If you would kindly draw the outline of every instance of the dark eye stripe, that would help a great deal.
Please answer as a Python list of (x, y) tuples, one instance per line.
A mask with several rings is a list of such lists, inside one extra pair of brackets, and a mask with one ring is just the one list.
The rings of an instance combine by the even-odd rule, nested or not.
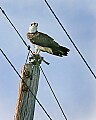
[(31, 24), (31, 26), (37, 24), (35, 22)]

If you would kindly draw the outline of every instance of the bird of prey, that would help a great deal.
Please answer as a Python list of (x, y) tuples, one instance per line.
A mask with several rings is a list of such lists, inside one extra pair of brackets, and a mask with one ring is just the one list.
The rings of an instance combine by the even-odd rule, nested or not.
[(46, 34), (41, 32), (38, 32), (37, 27), (38, 29), (38, 23), (32, 22), (30, 28), (29, 26), (29, 30), (27, 34), (27, 37), (34, 46), (36, 48), (36, 52), (38, 55), (40, 51), (46, 52), (53, 55), (60, 56), (60, 57), (67, 56), (67, 55), (70, 50), (67, 48), (60, 45), (56, 42), (55, 42), (53, 38), (52, 38)]

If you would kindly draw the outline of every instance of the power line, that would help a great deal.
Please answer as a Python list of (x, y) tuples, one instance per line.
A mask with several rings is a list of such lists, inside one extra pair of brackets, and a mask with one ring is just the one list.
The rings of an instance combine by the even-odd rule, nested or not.
[(25, 47), (26, 45), (28, 49), (28, 46), (24, 39), (22, 37), (19, 32), (11, 21), (6, 14), (4, 10), (0, 7), (0, 8), (2, 12), (5, 16), (9, 22), (15, 30), (25, 45)]
[(63, 115), (65, 119), (66, 120), (67, 120), (67, 118), (59, 102), (59, 101), (56, 96), (51, 86), (51, 85), (48, 80), (42, 68), (41, 69), (41, 65), (40, 68), (43, 74), (48, 85), (56, 101)]
[(70, 41), (73, 45), (80, 56), (84, 62), (91, 73), (94, 77), (96, 80), (96, 75), (95, 74), (87, 62), (84, 57), (81, 53), (79, 49), (78, 49), (76, 45), (73, 41), (69, 34), (68, 33), (59, 19), (56, 15), (52, 8), (47, 1), (48, 0), (44, 0), (46, 4), (52, 13), (59, 24), (63, 30), (66, 34)]
[(30, 92), (34, 97), (36, 101), (37, 101), (39, 105), (43, 110), (49, 119), (52, 120), (52, 119), (45, 109), (40, 102), (33, 93), (26, 83), (20, 75), (18, 71), (17, 71), (15, 67), (6, 55), (3, 51), (4, 50), (0, 49), (1, 52), (11, 66), (16, 73), (19, 77), (21, 79), (22, 79), (23, 82), (26, 86)]
[[(58, 105), (60, 109), (63, 114), (64, 118), (67, 120), (67, 119), (61, 106), (52, 88), (48, 80), (49, 79), (46, 79), (47, 78), (44, 73), (42, 67), (41, 69), (41, 65), (40, 67), (42, 72), (46, 80), (48, 85), (49, 85), (49, 87)], [(29, 44), (28, 46), (27, 44), (20, 34), (18, 30), (16, 28), (8, 17), (4, 10), (0, 7), (0, 8), (2, 12), (10, 23), (17, 33), (22, 40), (25, 45), (26, 46), (27, 46), (28, 50), (31, 51), (32, 55), (33, 54), (31, 50)], [(26, 63), (28, 58), (29, 54), (30, 53), (28, 53), (26, 61)], [(43, 61), (48, 64), (50, 64), (44, 60)]]

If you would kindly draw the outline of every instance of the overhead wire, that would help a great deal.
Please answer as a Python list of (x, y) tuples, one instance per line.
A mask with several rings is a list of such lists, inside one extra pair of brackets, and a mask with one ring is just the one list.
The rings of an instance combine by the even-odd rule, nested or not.
[(43, 110), (49, 119), (52, 120), (52, 119), (45, 109), (40, 102), (33, 93), (27, 84), (21, 76), (15, 67), (9, 59), (2, 49), (0, 49), (1, 52), (10, 65), (19, 77), (21, 80), (22, 78), (22, 81), (26, 86), (32, 95), (32, 97), (33, 95), (35, 99), (39, 105)]
[[(5, 16), (9, 22), (15, 30), (23, 42), (27, 48), (28, 48), (29, 52), (27, 56), (26, 62), (27, 64), (28, 57), (30, 52), (30, 50), (33, 55), (33, 53), (32, 52), (29, 45), (27, 45), (27, 44), (23, 38), (20, 34), (19, 32), (9, 18), (3, 9), (0, 7), (0, 8), (2, 12)], [(63, 115), (65, 119), (66, 120), (67, 120), (67, 117), (66, 117), (62, 108), (53, 90), (48, 80), (49, 79), (46, 79), (47, 77), (45, 75), (43, 70), (41, 66), (40, 67), (40, 68), (45, 78), (47, 82), (47, 84), (48, 84), (51, 91), (60, 109), (63, 114)], [(20, 75), (18, 74), (20, 73), (16, 72), (18, 75)], [(14, 67), (13, 68), (15, 71)], [(45, 60), (45, 62), (46, 62), (46, 61)], [(10, 62), (9, 61), (9, 63), (10, 63)], [(19, 77), (20, 77), (21, 76), (19, 76)]]
[(25, 47), (26, 45), (28, 49), (28, 46), (24, 39), (22, 37), (19, 32), (11, 21), (6, 14), (4, 10), (0, 7), (0, 8), (2, 12), (5, 16), (11, 25), (15, 30), (25, 45)]
[(52, 13), (59, 24), (69, 39), (70, 41), (73, 45), (76, 50), (82, 59), (89, 70), (95, 79), (96, 79), (96, 75), (95, 74), (87, 62), (84, 57), (81, 53), (77, 46), (76, 45), (73, 41), (69, 34), (68, 33), (59, 19), (55, 13), (50, 5), (47, 0), (44, 0), (44, 1)]
[(41, 66), (40, 67), (40, 68), (43, 74), (48, 85), (56, 101), (63, 115), (65, 119), (66, 120), (68, 120), (64, 112), (62, 107), (61, 107), (60, 103), (55, 94), (51, 86), (51, 85), (48, 80)]

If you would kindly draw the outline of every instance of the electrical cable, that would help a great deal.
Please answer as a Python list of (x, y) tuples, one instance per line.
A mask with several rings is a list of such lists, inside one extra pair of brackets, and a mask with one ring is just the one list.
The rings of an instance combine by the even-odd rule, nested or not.
[(52, 13), (59, 24), (63, 30), (66, 34), (70, 41), (73, 45), (80, 56), (89, 70), (95, 79), (96, 79), (96, 75), (95, 74), (87, 62), (84, 57), (81, 53), (79, 49), (78, 49), (76, 45), (73, 41), (69, 34), (68, 33), (59, 19), (56, 15), (52, 8), (47, 1), (48, 0), (44, 0), (44, 1)]
[(20, 75), (19, 73), (11, 62), (3, 51), (4, 50), (0, 49), (1, 52), (8, 62), (13, 69), (19, 77), (21, 79), (22, 79), (23, 82), (26, 86), (30, 92), (34, 97), (37, 102), (45, 113), (50, 120), (52, 120), (52, 119), (45, 109), (40, 102), (33, 93), (26, 83)]
[(0, 7), (0, 8), (2, 12), (5, 16), (9, 22), (15, 30), (25, 45), (25, 47), (26, 45), (28, 49), (28, 45), (27, 44), (18, 31), (14, 25), (8, 17), (3, 9)]
[(65, 119), (66, 120), (67, 120), (67, 118), (59, 102), (59, 101), (56, 96), (51, 86), (51, 85), (48, 80), (42, 68), (41, 69), (41, 65), (40, 68), (43, 74), (48, 85), (56, 101), (63, 115)]

